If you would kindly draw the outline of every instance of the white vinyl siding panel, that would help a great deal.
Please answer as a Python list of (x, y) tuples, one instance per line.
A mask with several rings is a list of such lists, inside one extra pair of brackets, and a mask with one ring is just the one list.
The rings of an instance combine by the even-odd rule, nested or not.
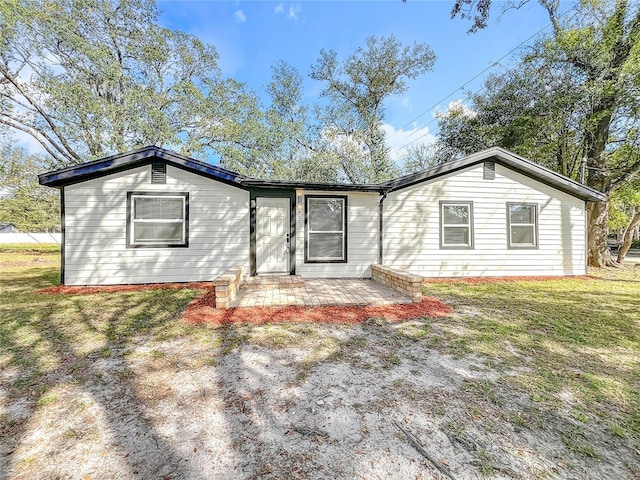
[(371, 278), (371, 264), (377, 263), (378, 251), (378, 203), (379, 197), (378, 193), (330, 192), (309, 191), (297, 190), (296, 199), (306, 195), (347, 196), (347, 263), (305, 263), (304, 258), (305, 225), (304, 212), (304, 203), (296, 204), (296, 274), (309, 278)]
[[(500, 165), (496, 165), (495, 180), (483, 180), (483, 165), (479, 164), (429, 181), (423, 182), (389, 194), (384, 203), (384, 265), (407, 269), (412, 272), (429, 277), (532, 275), (576, 275), (585, 273), (585, 205), (583, 201)], [(447, 250), (439, 248), (439, 201), (473, 201), (474, 248), (470, 250)], [(537, 204), (538, 213), (538, 244), (536, 249), (508, 249), (507, 230), (507, 203)]]
[[(168, 166), (166, 184), (151, 184), (151, 166), (147, 165), (65, 187), (65, 284), (70, 285), (93, 285), (208, 281), (239, 263), (249, 269), (249, 193), (233, 186)], [(167, 192), (189, 192), (189, 246), (185, 248), (126, 248), (126, 192)]]

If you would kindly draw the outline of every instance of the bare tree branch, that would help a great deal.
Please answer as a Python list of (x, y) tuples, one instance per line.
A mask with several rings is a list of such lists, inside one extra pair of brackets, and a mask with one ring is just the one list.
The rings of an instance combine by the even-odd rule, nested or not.
[(52, 150), (47, 142), (41, 138), (38, 137), (38, 132), (32, 129), (26, 127), (21, 124), (16, 124), (2, 118), (0, 118), (0, 123), (7, 126), (24, 132), (31, 136), (40, 143), (47, 153), (58, 162), (65, 165), (67, 159), (59, 156)]
[(55, 123), (52, 119), (36, 101), (29, 94), (19, 82), (4, 65), (0, 65), (0, 72), (18, 91), (32, 106), (47, 123), (53, 132), (67, 151), (67, 156), (75, 160), (80, 161), (83, 159), (73, 150), (60, 132)]

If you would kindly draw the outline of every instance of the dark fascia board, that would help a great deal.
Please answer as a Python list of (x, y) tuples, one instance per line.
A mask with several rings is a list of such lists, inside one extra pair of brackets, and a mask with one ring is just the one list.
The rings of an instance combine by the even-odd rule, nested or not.
[(154, 146), (148, 146), (139, 149), (74, 166), (68, 167), (39, 175), (39, 183), (46, 186), (57, 187), (77, 183), (149, 163), (154, 159), (163, 159), (169, 164), (182, 169), (241, 187), (241, 183), (246, 177), (220, 167), (209, 164)]
[(369, 192), (378, 193), (382, 190), (380, 185), (362, 184), (346, 184), (334, 183), (312, 182), (294, 182), (271, 180), (246, 179), (241, 182), (245, 186), (273, 189), (300, 189), (322, 191), (348, 191)]
[(398, 190), (460, 170), (485, 161), (490, 160), (530, 177), (564, 192), (586, 201), (598, 202), (605, 200), (606, 196), (600, 192), (517, 155), (498, 147), (494, 147), (489, 149), (412, 174), (383, 183), (381, 187), (386, 191), (390, 192)]
[(381, 188), (377, 185), (365, 185), (339, 184), (316, 182), (292, 182), (273, 180), (262, 180), (244, 176), (226, 169), (199, 161), (155, 146), (148, 146), (136, 150), (57, 170), (39, 175), (39, 183), (46, 186), (57, 187), (74, 184), (120, 171), (147, 164), (156, 159), (161, 159), (176, 167), (246, 189), (258, 187), (268, 189), (292, 189), (301, 188), (309, 190), (379, 192)]

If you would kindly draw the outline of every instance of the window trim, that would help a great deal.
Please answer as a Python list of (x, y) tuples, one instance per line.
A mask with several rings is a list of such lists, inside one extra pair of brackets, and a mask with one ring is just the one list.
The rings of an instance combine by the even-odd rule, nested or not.
[[(348, 263), (348, 254), (347, 250), (348, 244), (348, 231), (347, 227), (348, 223), (347, 219), (348, 213), (348, 196), (344, 195), (304, 195), (305, 223), (304, 259), (304, 263), (317, 263), (321, 264), (336, 263)], [(343, 237), (343, 259), (335, 259), (309, 258), (309, 233), (331, 233), (329, 232), (310, 232), (309, 211), (309, 199), (337, 199), (343, 201), (343, 229), (342, 233)], [(335, 234), (339, 232), (331, 232)]]
[[(126, 209), (126, 248), (189, 248), (189, 192), (150, 192), (146, 191), (142, 192), (134, 191), (127, 192)], [(134, 226), (133, 209), (134, 197), (146, 197), (169, 197), (182, 198), (183, 202), (183, 210), (184, 214), (183, 225), (183, 242), (177, 243), (142, 243), (133, 241)]]
[[(474, 241), (474, 208), (473, 201), (457, 201), (441, 200), (439, 203), (439, 226), (440, 248), (444, 250), (448, 249), (453, 250), (469, 250), (474, 249), (475, 242)], [(468, 225), (457, 224), (455, 225), (445, 225), (444, 220), (443, 207), (448, 205), (465, 205), (469, 207), (469, 220)], [(468, 226), (469, 230), (469, 243), (465, 245), (460, 244), (458, 245), (444, 244), (444, 229), (447, 227), (461, 227)]]
[[(529, 202), (506, 202), (507, 230), (507, 248), (516, 250), (529, 249), (539, 249), (539, 236), (538, 238), (539, 228), (538, 204)], [(511, 232), (511, 206), (529, 206), (534, 208), (534, 224), (520, 224), (516, 223), (515, 225), (528, 226), (533, 226), (533, 234), (534, 244), (517, 244), (512, 243)]]

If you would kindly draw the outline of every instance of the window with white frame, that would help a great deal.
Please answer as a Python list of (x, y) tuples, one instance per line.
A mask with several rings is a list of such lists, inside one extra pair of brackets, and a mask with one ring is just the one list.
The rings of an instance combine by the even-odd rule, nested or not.
[(441, 248), (473, 248), (473, 202), (458, 202), (440, 201), (440, 244)]
[(129, 247), (188, 247), (188, 193), (150, 193), (128, 192), (128, 207), (127, 243)]
[(536, 248), (538, 244), (537, 231), (538, 233), (538, 224), (537, 205), (524, 203), (507, 203), (508, 245), (511, 248)]
[(336, 196), (306, 196), (306, 220), (305, 261), (326, 263), (347, 262), (346, 251), (346, 197)]

